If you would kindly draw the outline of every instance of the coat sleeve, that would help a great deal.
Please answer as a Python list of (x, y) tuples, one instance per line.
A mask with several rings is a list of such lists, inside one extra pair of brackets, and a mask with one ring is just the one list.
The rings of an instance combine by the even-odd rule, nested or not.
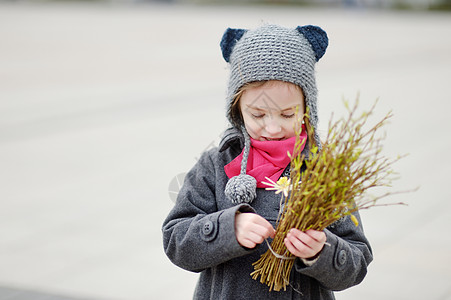
[(240, 246), (235, 237), (235, 215), (237, 211), (250, 212), (254, 211), (249, 205), (245, 204), (234, 206), (222, 210), (218, 210), (216, 190), (217, 178), (215, 165), (210, 152), (203, 154), (197, 163), (187, 175), (180, 191), (175, 205), (164, 222), (162, 227), (164, 251), (172, 262), (180, 267), (190, 271), (197, 272), (220, 264), (236, 257), (248, 254), (250, 250)]
[(297, 260), (295, 264), (296, 271), (316, 279), (321, 285), (327, 289), (337, 291), (343, 290), (360, 283), (366, 275), (368, 265), (373, 259), (371, 247), (363, 232), (362, 224), (358, 211), (354, 213), (359, 222), (357, 227), (348, 216), (324, 230), (327, 238), (327, 243), (324, 247), (317, 261), (309, 267), (303, 264), (301, 260)]

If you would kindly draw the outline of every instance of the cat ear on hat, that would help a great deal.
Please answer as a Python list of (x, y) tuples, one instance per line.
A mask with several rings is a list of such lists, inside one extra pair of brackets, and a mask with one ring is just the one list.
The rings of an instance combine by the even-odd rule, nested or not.
[(247, 30), (243, 29), (239, 29), (227, 28), (221, 40), (220, 45), (222, 52), (223, 57), (227, 63), (228, 61), (229, 63), (230, 56), (233, 49), (233, 48), (238, 40), (240, 40), (243, 35)]
[(328, 46), (328, 37), (325, 31), (319, 27), (311, 25), (304, 26), (299, 26), (295, 29), (304, 36), (308, 40), (311, 45), (316, 57), (317, 62), (325, 53), (326, 49)]

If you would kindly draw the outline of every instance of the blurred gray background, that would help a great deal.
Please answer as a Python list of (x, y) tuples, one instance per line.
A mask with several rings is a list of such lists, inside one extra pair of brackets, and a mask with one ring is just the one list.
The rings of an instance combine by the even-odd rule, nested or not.
[(52, 2), (0, 1), (0, 299), (190, 299), (198, 276), (176, 267), (163, 254), (160, 225), (173, 205), (169, 190), (177, 192), (178, 184), (174, 179), (190, 169), (202, 151), (216, 144), (227, 125), (225, 117), (225, 90), (228, 71), (219, 48), (220, 38), (227, 27), (251, 28), (273, 22), (288, 26), (318, 24), (329, 33), (330, 46), (316, 68), (319, 93), (320, 129), (324, 134), (332, 111), (338, 117), (344, 113), (342, 97), (353, 101), (360, 93), (360, 108), (367, 109), (379, 98), (374, 121), (392, 109), (394, 117), (386, 129), (385, 154), (390, 157), (410, 153), (394, 167), (401, 174), (392, 189), (405, 190), (421, 186), (417, 192), (392, 196), (383, 202), (406, 202), (408, 206), (383, 207), (362, 211), (364, 225), (376, 256), (363, 283), (337, 295), (337, 299), (389, 299), (398, 300), (429, 299), (440, 300), (451, 299), (451, 193), (449, 189), (451, 109), (451, 13), (441, 10), (450, 6), (448, 1), (355, 1), (283, 1), (250, 1), (243, 3), (173, 1), (169, 2), (119, 1)]

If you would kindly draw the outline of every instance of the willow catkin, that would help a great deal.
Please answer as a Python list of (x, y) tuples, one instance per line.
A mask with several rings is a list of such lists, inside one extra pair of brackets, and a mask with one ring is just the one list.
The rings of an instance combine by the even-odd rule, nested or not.
[[(351, 215), (351, 219), (357, 227), (359, 222), (351, 214), (359, 209), (368, 208), (376, 205), (375, 201), (370, 201), (364, 197), (366, 191), (371, 188), (390, 185), (391, 165), (399, 159), (387, 159), (381, 156), (381, 139), (376, 134), (392, 115), (388, 113), (382, 120), (365, 132), (363, 128), (374, 108), (355, 117), (358, 101), (352, 108), (348, 108), (348, 117), (341, 119), (335, 123), (329, 122), (329, 130), (321, 151), (316, 146), (312, 146), (309, 159), (305, 160), (304, 156), (300, 153), (301, 143), (299, 138), (296, 143), (294, 152), (291, 156), (290, 194), (284, 199), (285, 203), (277, 224), (276, 233), (269, 250), (262, 255), (259, 260), (253, 263), (254, 270), (251, 274), (252, 278), (256, 280), (260, 277), (260, 282), (269, 286), (269, 290), (279, 291), (286, 288), (289, 284), (289, 279), (295, 257), (289, 252), (284, 243), (284, 239), (290, 229), (295, 228), (304, 231), (309, 229), (322, 230), (346, 215)], [(305, 163), (305, 167), (302, 173), (301, 166)], [(308, 137), (312, 141), (312, 131)], [(382, 196), (391, 195), (388, 193)]]

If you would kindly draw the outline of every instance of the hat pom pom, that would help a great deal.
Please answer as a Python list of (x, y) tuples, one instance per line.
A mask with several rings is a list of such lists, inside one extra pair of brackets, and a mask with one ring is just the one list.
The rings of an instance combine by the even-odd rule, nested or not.
[(249, 175), (243, 174), (230, 178), (226, 185), (225, 190), (225, 194), (229, 200), (236, 204), (241, 203), (251, 203), (256, 197), (256, 187), (257, 183), (255, 178)]

